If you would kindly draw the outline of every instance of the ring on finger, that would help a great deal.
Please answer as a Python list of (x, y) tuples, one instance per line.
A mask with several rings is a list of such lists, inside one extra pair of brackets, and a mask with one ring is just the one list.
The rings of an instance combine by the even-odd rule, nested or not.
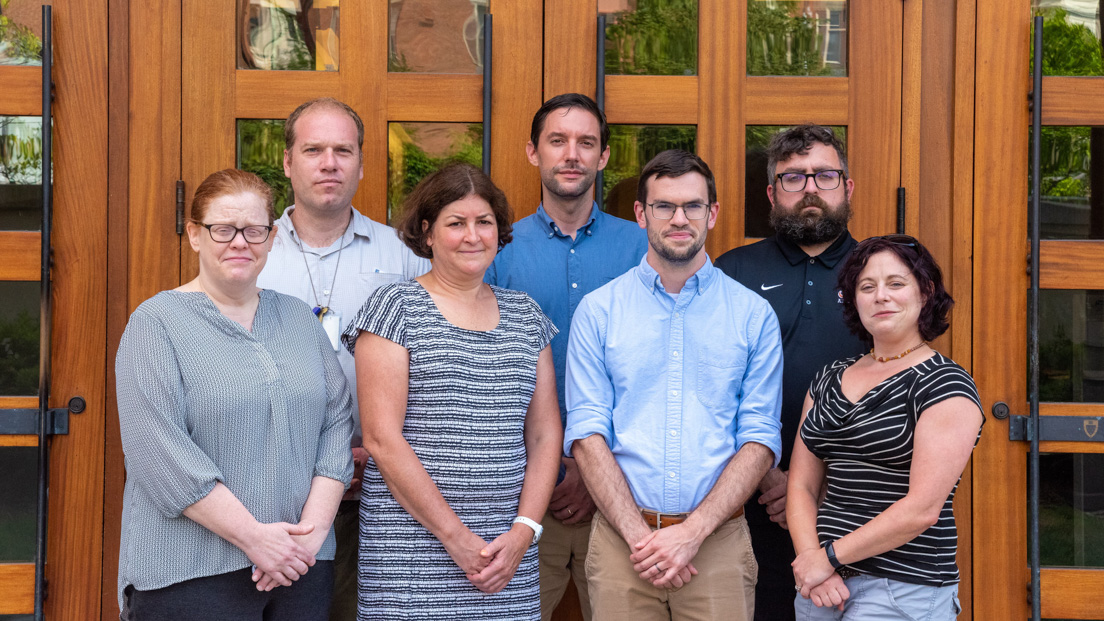
[(656, 563), (653, 565), (659, 574), (663, 572), (662, 568), (659, 567), (658, 563)]

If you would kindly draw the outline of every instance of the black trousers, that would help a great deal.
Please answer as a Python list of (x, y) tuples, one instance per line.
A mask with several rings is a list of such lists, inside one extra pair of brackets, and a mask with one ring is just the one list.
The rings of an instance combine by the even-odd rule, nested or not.
[(795, 557), (792, 541), (787, 531), (766, 517), (765, 509), (756, 500), (744, 506), (747, 512), (752, 545), (759, 568), (756, 590), (755, 612), (754, 621), (793, 621), (795, 617), (794, 600), (795, 596), (794, 579), (791, 564)]
[(279, 586), (268, 592), (258, 591), (251, 578), (252, 570), (248, 568), (228, 573), (188, 580), (159, 589), (141, 591), (128, 587), (126, 600), (129, 615), (123, 618), (133, 621), (324, 621), (328, 619), (334, 579), (333, 561), (319, 561), (289, 587)]

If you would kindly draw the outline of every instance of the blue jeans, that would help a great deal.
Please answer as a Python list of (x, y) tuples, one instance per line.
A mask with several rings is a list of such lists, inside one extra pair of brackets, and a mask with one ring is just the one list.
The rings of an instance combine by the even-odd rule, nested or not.
[(800, 621), (954, 621), (961, 610), (957, 584), (940, 587), (913, 584), (862, 574), (844, 581), (851, 595), (844, 603), (843, 612), (834, 607), (818, 607), (809, 599), (803, 599), (799, 593), (794, 600), (796, 618)]

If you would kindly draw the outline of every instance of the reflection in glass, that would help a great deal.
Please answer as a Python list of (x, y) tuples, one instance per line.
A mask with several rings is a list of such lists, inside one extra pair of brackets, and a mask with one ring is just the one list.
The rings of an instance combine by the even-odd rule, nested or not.
[(41, 0), (0, 0), (0, 65), (24, 65), (41, 66), (42, 51), (41, 30)]
[(273, 191), (277, 216), (281, 216), (288, 205), (295, 201), (289, 179), (285, 176), (283, 168), (283, 152), (285, 147), (284, 130), (285, 120), (257, 119), (237, 119), (237, 167), (242, 170), (255, 173), (271, 187)]
[(1104, 470), (1104, 454), (1040, 454), (1040, 537), (1041, 565), (1052, 567), (1104, 567), (1104, 478), (1098, 475)]
[[(744, 199), (745, 237), (751, 238), (772, 236), (774, 232), (769, 222), (771, 207), (766, 191), (770, 182), (767, 177), (767, 148), (772, 136), (790, 126), (747, 126), (745, 137), (746, 141)], [(826, 126), (831, 128), (846, 149), (847, 139), (846, 126)]]
[(37, 230), (41, 228), (42, 210), (42, 195), (41, 164), (42, 153), (41, 116), (0, 116), (0, 230)]
[(1104, 163), (1104, 127), (1070, 126), (1048, 126), (1041, 129), (1041, 211), (1040, 236), (1044, 239), (1104, 239), (1104, 188), (1098, 186), (1104, 182), (1104, 173), (1098, 170)]
[(0, 615), (0, 621), (34, 621), (34, 616), (32, 615)]
[(798, 76), (847, 76), (848, 25), (847, 0), (748, 0), (747, 75), (758, 76), (775, 75)]
[(38, 394), (39, 374), (39, 335), (40, 317), (39, 313), (40, 287), (37, 281), (24, 282), (0, 281), (0, 358), (0, 396), (32, 396)]
[(33, 562), (36, 543), (37, 472), (37, 447), (0, 447), (0, 472), (5, 473), (0, 479), (0, 562)]
[(668, 149), (681, 149), (692, 152), (696, 150), (696, 126), (666, 125), (610, 125), (611, 135), (609, 143), (610, 156), (603, 175), (603, 210), (611, 214), (635, 222), (634, 206), (640, 170), (657, 154)]
[(463, 74), (483, 73), (483, 16), (489, 12), (489, 0), (389, 0), (388, 70), (392, 72), (413, 72)]
[(599, 12), (608, 14), (605, 44), (605, 70), (608, 75), (695, 75), (697, 70), (698, 38), (698, 0), (598, 0)]
[(1104, 402), (1104, 290), (1059, 290), (1045, 289), (1040, 292), (1039, 317), (1040, 400), (1050, 402)]
[[(1096, 0), (1032, 0), (1033, 15), (1044, 16), (1043, 36), (1044, 40), (1043, 61), (1043, 74), (1053, 76), (1104, 76), (1104, 57), (1102, 53), (1100, 3)], [(1034, 35), (1028, 61), (1033, 67), (1033, 49)]]
[(395, 122), (388, 124), (388, 223), (397, 222), (401, 216), (405, 199), (423, 178), (450, 162), (465, 162), (478, 167), (482, 166), (482, 123), (451, 123)]
[(238, 69), (338, 71), (339, 67), (339, 0), (238, 0), (239, 42)]

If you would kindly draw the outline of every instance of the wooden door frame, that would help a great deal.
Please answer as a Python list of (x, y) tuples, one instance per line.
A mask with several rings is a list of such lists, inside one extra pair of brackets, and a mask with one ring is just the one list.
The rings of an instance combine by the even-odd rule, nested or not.
[[(53, 294), (52, 348), (53, 369), (49, 407), (64, 407), (72, 396), (84, 397), (88, 408), (80, 415), (71, 415), (69, 433), (51, 438), (46, 577), (48, 585), (45, 613), (50, 619), (87, 619), (98, 614), (101, 580), (104, 432), (106, 421), (103, 357), (106, 349), (107, 217), (107, 0), (53, 0), (55, 100), (53, 106), (54, 123), (52, 252), (54, 265), (51, 277)], [(40, 116), (40, 86), (37, 67), (5, 67), (0, 69), (5, 84), (13, 84), (13, 98), (5, 93), (2, 112)], [(29, 614), (33, 612), (33, 565), (6, 565), (0, 587), (0, 614)], [(3, 233), (3, 237), (17, 236), (29, 243), (6, 249), (17, 253), (16, 266), (32, 258), (37, 272), (38, 235)], [(37, 399), (4, 399), (4, 407), (21, 407), (13, 401), (28, 401), (23, 407), (37, 407)], [(24, 590), (27, 576), (11, 581), (11, 572), (21, 573), (29, 566), (30, 590)], [(9, 273), (11, 256), (2, 252), (0, 273)]]

